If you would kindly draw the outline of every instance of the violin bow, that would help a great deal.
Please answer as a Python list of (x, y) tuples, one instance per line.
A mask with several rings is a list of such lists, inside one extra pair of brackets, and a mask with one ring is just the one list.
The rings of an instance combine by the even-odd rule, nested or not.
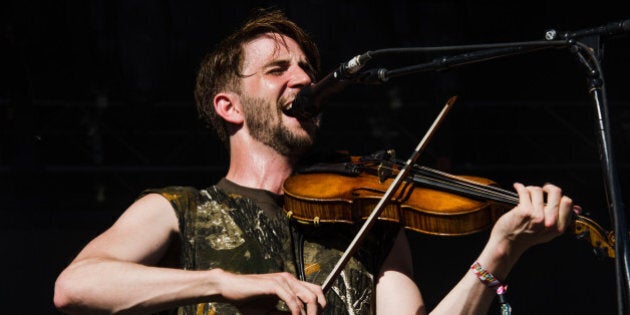
[(374, 224), (384, 209), (385, 205), (390, 199), (393, 194), (400, 186), (403, 182), (403, 180), (408, 174), (421, 154), (448, 112), (456, 100), (458, 96), (451, 96), (448, 100), (443, 108), (434, 121), (425, 135), (419, 143), (409, 159), (406, 162), (405, 166), (400, 170), (398, 174), (364, 223), (326, 279), (322, 285), (323, 292), (327, 292), (332, 286), (333, 282), (339, 275), (352, 256), (356, 251), (366, 236), (368, 231)]

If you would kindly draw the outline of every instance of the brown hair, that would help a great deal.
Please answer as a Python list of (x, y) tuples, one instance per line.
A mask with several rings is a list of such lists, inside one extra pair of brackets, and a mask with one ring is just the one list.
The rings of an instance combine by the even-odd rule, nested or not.
[(320, 67), (319, 53), (315, 44), (307, 33), (288, 18), (279, 10), (272, 10), (258, 9), (252, 18), (247, 21), (236, 31), (219, 43), (213, 52), (206, 56), (201, 63), (196, 82), (195, 91), (195, 100), (200, 117), (217, 132), (218, 137), (227, 145), (229, 143), (226, 123), (215, 111), (213, 103), (214, 96), (221, 92), (228, 91), (239, 93), (240, 89), (241, 68), (244, 56), (243, 45), (258, 36), (265, 33), (275, 33), (284, 35), (295, 40), (304, 53), (308, 62), (316, 72)]

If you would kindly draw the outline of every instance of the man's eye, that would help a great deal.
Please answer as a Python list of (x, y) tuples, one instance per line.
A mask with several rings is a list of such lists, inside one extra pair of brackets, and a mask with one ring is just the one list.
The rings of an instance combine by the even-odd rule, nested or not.
[(280, 68), (273, 68), (267, 71), (268, 74), (277, 75), (281, 75), (284, 71), (284, 69)]

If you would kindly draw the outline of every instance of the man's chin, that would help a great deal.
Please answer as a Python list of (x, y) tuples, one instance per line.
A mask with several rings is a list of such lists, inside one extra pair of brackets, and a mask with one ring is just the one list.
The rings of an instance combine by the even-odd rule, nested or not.
[(306, 137), (299, 140), (297, 140), (293, 141), (290, 145), (287, 154), (289, 156), (297, 158), (301, 157), (305, 154), (313, 147), (314, 143), (314, 138), (312, 137)]

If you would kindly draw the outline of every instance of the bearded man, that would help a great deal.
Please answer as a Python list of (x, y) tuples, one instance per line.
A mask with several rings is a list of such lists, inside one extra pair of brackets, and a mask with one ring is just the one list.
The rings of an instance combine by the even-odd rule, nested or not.
[[(404, 231), (398, 226), (390, 224), (377, 225), (334, 282), (330, 291), (323, 293), (321, 285), (358, 228), (340, 228), (335, 226), (297, 227), (282, 212), (282, 184), (312, 144), (319, 124), (318, 118), (298, 119), (285, 114), (298, 92), (313, 83), (319, 67), (319, 55), (315, 45), (304, 31), (278, 11), (265, 11), (246, 22), (240, 29), (220, 43), (203, 62), (198, 76), (195, 94), (199, 111), (228, 147), (230, 154), (229, 168), (224, 178), (208, 188), (174, 187), (148, 190), (122, 214), (113, 226), (90, 242), (61, 274), (56, 282), (54, 302), (59, 309), (70, 314), (143, 314), (161, 311), (177, 311), (181, 314), (263, 314), (286, 312), (293, 314), (422, 314), (426, 312), (419, 289), (414, 281), (410, 251)], [(560, 235), (567, 228), (573, 202), (555, 186), (531, 187), (515, 184), (521, 202), (497, 221), (489, 239), (474, 266), (432, 312), (438, 314), (486, 313), (496, 293), (485, 274), (504, 279), (516, 261), (527, 248)]]

